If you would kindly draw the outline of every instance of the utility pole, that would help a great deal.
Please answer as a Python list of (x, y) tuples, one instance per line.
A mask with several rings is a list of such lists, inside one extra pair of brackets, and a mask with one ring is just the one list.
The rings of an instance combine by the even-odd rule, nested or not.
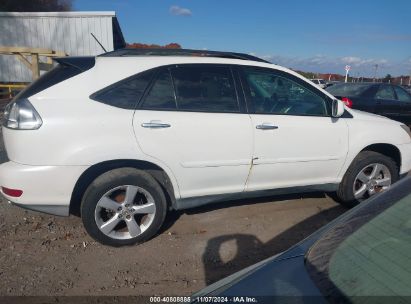
[(378, 69), (378, 64), (376, 64), (374, 65), (375, 69), (374, 80), (373, 82), (376, 82)]
[(346, 74), (345, 75), (345, 83), (347, 83), (348, 79), (349, 70), (351, 69), (351, 66), (347, 65), (345, 67)]

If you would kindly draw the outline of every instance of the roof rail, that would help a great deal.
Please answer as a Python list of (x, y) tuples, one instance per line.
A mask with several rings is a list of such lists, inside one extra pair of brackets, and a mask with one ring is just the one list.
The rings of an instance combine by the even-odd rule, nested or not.
[(182, 56), (205, 57), (213, 57), (235, 59), (248, 60), (269, 63), (269, 62), (263, 59), (250, 55), (242, 53), (213, 51), (205, 50), (179, 49), (173, 49), (151, 48), (142, 49), (128, 48), (124, 48), (109, 52), (99, 55), (99, 57), (112, 57), (135, 56)]

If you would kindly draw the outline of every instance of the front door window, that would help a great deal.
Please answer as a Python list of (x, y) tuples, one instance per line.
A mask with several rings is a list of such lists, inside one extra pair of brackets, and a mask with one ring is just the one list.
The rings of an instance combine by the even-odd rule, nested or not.
[(298, 115), (311, 116), (327, 116), (327, 111), (326, 102), (323, 97), (316, 94), (306, 87), (289, 78), (273, 72), (268, 72), (264, 70), (252, 69), (246, 68), (244, 71), (244, 77), (250, 90), (248, 98), (252, 105), (253, 113), (258, 114)]

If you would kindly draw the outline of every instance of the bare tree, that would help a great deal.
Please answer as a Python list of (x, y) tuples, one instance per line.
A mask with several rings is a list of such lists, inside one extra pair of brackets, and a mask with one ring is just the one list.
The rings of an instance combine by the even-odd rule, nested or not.
[(0, 0), (0, 11), (7, 12), (40, 12), (61, 11), (70, 11), (72, 8), (72, 0)]

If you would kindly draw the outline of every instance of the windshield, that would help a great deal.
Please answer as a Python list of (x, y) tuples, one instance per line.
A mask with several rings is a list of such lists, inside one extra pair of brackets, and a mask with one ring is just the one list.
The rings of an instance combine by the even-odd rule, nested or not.
[(325, 81), (322, 79), (320, 79), (319, 82), (321, 84), (325, 84)]
[(353, 303), (364, 303), (364, 296), (393, 296), (397, 297), (411, 296), (411, 178), (405, 184), (407, 195), (398, 187), (394, 199), (376, 201), (359, 210), (346, 220), (338, 224), (319, 240), (309, 251), (306, 262), (307, 268), (311, 276), (324, 295), (333, 300), (343, 297)]
[(371, 86), (368, 84), (361, 84), (345, 83), (342, 83), (338, 84), (334, 84), (334, 85), (327, 88), (326, 90), (330, 93), (335, 96), (352, 97), (359, 96), (367, 90)]

